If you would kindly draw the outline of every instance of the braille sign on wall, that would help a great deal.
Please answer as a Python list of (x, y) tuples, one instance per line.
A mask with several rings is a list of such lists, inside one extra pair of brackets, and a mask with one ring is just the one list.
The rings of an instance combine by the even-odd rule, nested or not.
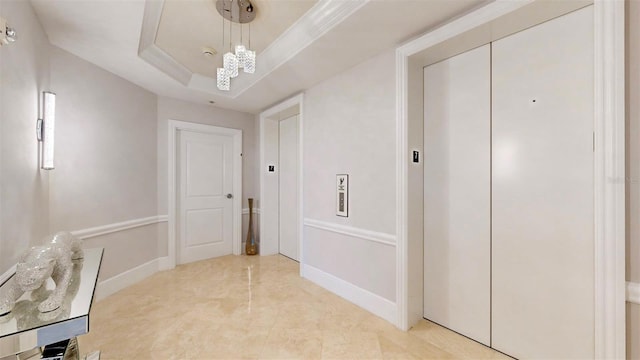
[(348, 217), (348, 174), (338, 174), (336, 177), (336, 188), (337, 192), (336, 205), (337, 206), (336, 211), (336, 216)]

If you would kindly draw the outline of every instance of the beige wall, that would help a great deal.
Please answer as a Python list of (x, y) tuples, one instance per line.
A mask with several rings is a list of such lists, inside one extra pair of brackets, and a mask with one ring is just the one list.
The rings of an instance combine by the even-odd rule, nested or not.
[[(248, 208), (247, 198), (251, 197), (256, 198), (259, 180), (255, 178), (256, 174), (257, 161), (255, 129), (256, 123), (254, 115), (215, 107), (192, 103), (165, 97), (158, 97), (157, 112), (157, 164), (158, 214), (167, 215), (168, 173), (168, 120), (174, 120), (211, 125), (242, 130), (243, 134), (243, 193), (242, 208)], [(158, 247), (161, 252), (161, 256), (167, 256), (167, 234), (166, 228), (158, 234)], [(243, 225), (242, 238), (245, 239), (248, 220), (248, 216), (243, 214)], [(254, 229), (257, 229), (257, 222), (254, 222)]]
[(51, 172), (51, 227), (53, 231), (62, 229), (75, 230), (156, 215), (157, 211), (156, 182), (156, 95), (106, 71), (57, 47), (52, 48), (50, 62), (52, 87), (57, 94), (56, 159), (56, 169)]
[[(49, 44), (29, 1), (0, 1), (0, 14), (18, 31), (18, 42), (0, 48), (0, 275), (16, 263), (20, 254), (30, 246), (42, 243), (46, 235), (61, 230), (78, 230), (157, 214), (156, 165), (156, 95)], [(157, 257), (157, 229), (165, 228), (162, 223), (90, 239), (85, 242), (85, 247), (106, 247), (101, 278), (108, 278)], [(55, 169), (50, 171), (39, 170), (38, 145), (35, 134), (39, 97), (43, 89), (57, 93)]]
[[(50, 229), (52, 233), (61, 230), (77, 230), (157, 215), (156, 165), (156, 124), (157, 96), (76, 56), (53, 46), (50, 55), (51, 87), (57, 93), (56, 156), (56, 168), (50, 173)], [(101, 275), (103, 279), (125, 271), (158, 257), (157, 242), (157, 224), (88, 239), (84, 247), (105, 247), (105, 253)]]
[[(255, 119), (253, 115), (162, 98), (65, 51), (50, 45), (28, 1), (0, 1), (0, 13), (18, 30), (19, 40), (0, 50), (0, 274), (9, 269), (29, 246), (41, 243), (46, 235), (61, 230), (78, 230), (158, 215), (166, 214), (166, 165), (167, 118), (242, 129), (244, 146), (244, 201), (256, 195), (253, 169), (255, 165)], [(106, 251), (100, 278), (105, 279), (167, 254), (167, 224), (161, 223), (87, 239), (84, 247), (104, 247)], [(51, 171), (40, 170), (38, 164), (38, 144), (35, 137), (35, 123), (38, 116), (39, 93), (45, 89), (57, 93), (56, 168)]]
[[(304, 218), (371, 231), (395, 235), (396, 208), (395, 157), (396, 136), (395, 127), (395, 57), (393, 51), (388, 51), (319, 84), (305, 92), (303, 121), (304, 163)], [(305, 226), (303, 250), (305, 263), (394, 302), (396, 283), (395, 266), (395, 247), (351, 236), (343, 235)], [(349, 217), (336, 217), (336, 174), (349, 174)]]
[[(627, 281), (640, 283), (640, 100), (640, 1), (626, 1), (626, 12), (627, 20), (626, 47), (627, 55), (626, 60), (627, 97), (626, 95), (627, 147), (626, 159), (627, 165), (627, 181), (626, 185), (627, 197), (627, 209), (626, 250), (627, 258), (626, 265)], [(627, 357), (631, 359), (640, 359), (640, 305), (629, 303), (627, 307)]]
[(35, 126), (38, 113), (40, 93), (45, 90), (49, 90), (48, 52), (50, 47), (47, 38), (28, 1), (0, 1), (0, 16), (7, 19), (10, 25), (18, 29), (19, 41), (0, 48), (0, 275), (16, 263), (21, 253), (31, 245), (39, 244), (48, 231), (48, 171), (38, 169), (38, 144), (35, 134)]

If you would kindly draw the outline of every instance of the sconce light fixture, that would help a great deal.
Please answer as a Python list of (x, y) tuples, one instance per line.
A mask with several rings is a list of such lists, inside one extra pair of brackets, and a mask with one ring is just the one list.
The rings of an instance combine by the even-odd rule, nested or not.
[(37, 135), (38, 141), (42, 142), (42, 159), (41, 168), (45, 170), (50, 170), (54, 169), (54, 149), (55, 111), (55, 101), (56, 97), (55, 93), (45, 91), (43, 94), (43, 119), (38, 119), (37, 126)]

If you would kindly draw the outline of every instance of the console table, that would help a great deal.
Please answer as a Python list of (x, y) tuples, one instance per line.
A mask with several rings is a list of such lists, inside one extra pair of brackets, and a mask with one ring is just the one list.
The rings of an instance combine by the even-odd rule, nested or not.
[[(51, 312), (41, 314), (36, 307), (48, 295), (46, 291), (35, 291), (25, 293), (17, 302), (12, 312), (0, 317), (0, 358), (12, 356), (67, 339), (72, 339), (89, 331), (89, 314), (92, 303), (103, 254), (103, 248), (96, 248), (92, 249), (84, 249), (84, 259), (75, 261), (73, 276), (64, 301), (61, 307)], [(46, 286), (47, 290), (54, 289), (54, 282), (49, 279)], [(14, 278), (10, 278), (0, 289), (0, 293), (4, 286)]]

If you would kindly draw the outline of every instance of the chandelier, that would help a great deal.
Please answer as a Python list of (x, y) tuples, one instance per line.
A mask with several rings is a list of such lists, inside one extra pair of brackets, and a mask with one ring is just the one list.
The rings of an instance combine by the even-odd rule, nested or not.
[[(223, 49), (225, 46), (225, 19), (229, 21), (229, 51), (223, 55), (223, 63), (222, 67), (217, 68), (217, 86), (219, 90), (229, 91), (231, 79), (237, 77), (241, 68), (246, 73), (254, 73), (256, 65), (256, 53), (250, 49), (251, 44), (250, 39), (251, 31), (250, 26), (250, 22), (254, 20), (256, 16), (256, 10), (252, 3), (248, 0), (216, 0), (216, 7), (217, 10), (223, 18), (222, 23), (222, 39)], [(232, 33), (232, 22), (240, 24), (240, 43), (233, 48)], [(249, 24), (249, 35), (248, 44), (245, 48), (243, 41), (243, 24)]]

